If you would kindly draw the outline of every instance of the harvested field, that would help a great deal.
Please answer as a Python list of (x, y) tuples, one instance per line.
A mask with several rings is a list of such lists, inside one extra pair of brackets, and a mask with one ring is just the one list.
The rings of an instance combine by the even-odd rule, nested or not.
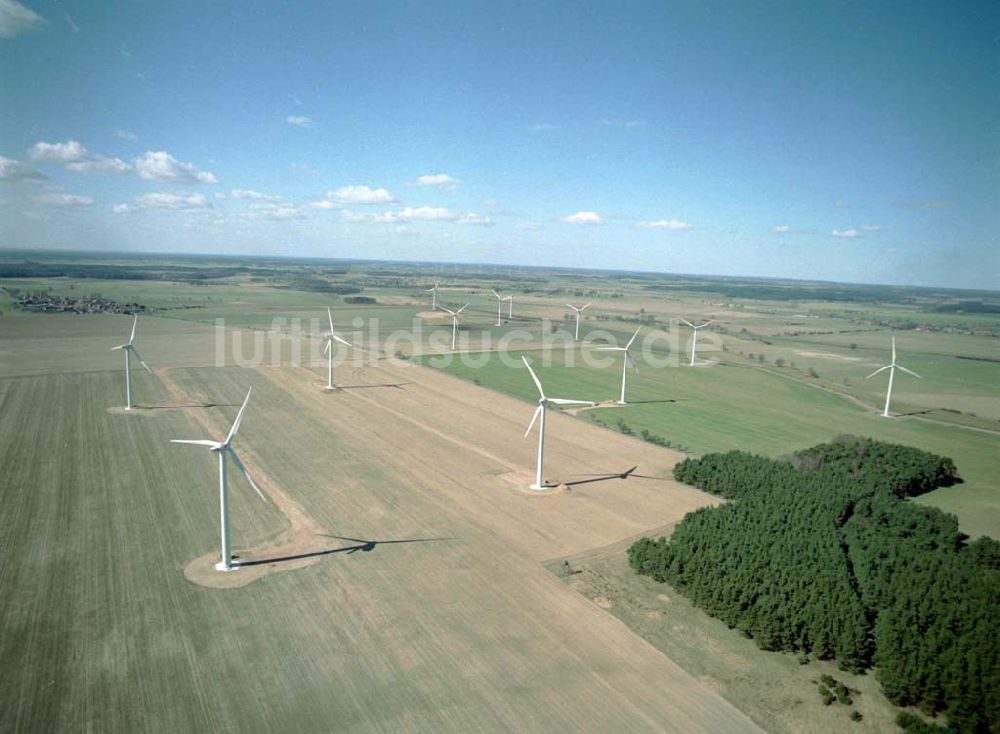
[[(323, 392), (314, 387), (320, 369), (168, 367), (152, 380), (165, 400), (219, 407), (117, 414), (106, 410), (120, 400), (119, 372), (13, 378), (0, 380), (2, 462), (0, 544), (12, 556), (0, 569), (0, 659), (0, 728), (13, 731), (88, 728), (103, 731), (169, 730), (424, 731), (755, 731), (750, 719), (600, 608), (553, 578), (540, 561), (606, 544), (673, 521), (712, 498), (668, 480), (608, 479), (536, 497), (509, 479), (533, 468), (535, 440), (520, 438), (533, 406), (428, 369), (386, 364), (367, 373), (373, 383), (407, 382), (407, 387)], [(205, 588), (184, 576), (197, 558), (212, 558), (218, 543), (215, 463), (209, 452), (169, 444), (169, 439), (223, 436), (249, 383), (256, 389), (237, 442), (242, 458), (274, 501), (264, 504), (236, 475), (231, 482), (235, 554), (266, 569), (240, 588)], [(575, 473), (620, 472), (636, 463), (649, 475), (666, 475), (677, 455), (555, 413), (549, 424), (548, 474), (571, 484)], [(305, 566), (274, 574), (289, 551), (318, 554)], [(346, 383), (346, 366), (334, 378)]]

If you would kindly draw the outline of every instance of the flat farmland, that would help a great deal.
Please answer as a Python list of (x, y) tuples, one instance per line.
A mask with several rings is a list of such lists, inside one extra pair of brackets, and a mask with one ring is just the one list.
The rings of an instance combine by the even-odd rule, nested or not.
[[(1, 546), (0, 587), (0, 728), (5, 730), (494, 731), (755, 731), (757, 725), (715, 692), (546, 571), (540, 561), (620, 540), (673, 522), (713, 499), (667, 480), (606, 480), (536, 497), (522, 489), (534, 459), (534, 439), (520, 439), (532, 406), (420, 367), (385, 366), (365, 370), (368, 384), (407, 383), (402, 388), (360, 387), (330, 394), (320, 391), (321, 369), (160, 367), (154, 391), (177, 403), (211, 402), (218, 407), (116, 412), (121, 390), (120, 371), (0, 378)], [(293, 499), (315, 531), (300, 542), (312, 565), (288, 570), (270, 554), (294, 529), (274, 502), (263, 503), (234, 472), (231, 476), (235, 552), (245, 561), (263, 561), (264, 575), (240, 588), (206, 588), (185, 578), (190, 562), (218, 548), (216, 476), (214, 457), (198, 447), (170, 445), (169, 438), (221, 437), (251, 383), (256, 391), (235, 445), (265, 489)], [(549, 424), (550, 474), (569, 482), (576, 473), (622, 471), (635, 463), (653, 477), (667, 474), (677, 455), (557, 414)], [(336, 376), (348, 383), (346, 366)]]
[[(1000, 434), (921, 420), (916, 416), (886, 420), (845, 398), (773, 372), (746, 365), (727, 363), (708, 368), (653, 368), (640, 364), (640, 372), (628, 371), (628, 406), (608, 406), (582, 411), (581, 415), (615, 429), (621, 421), (638, 434), (644, 429), (696, 454), (737, 449), (779, 456), (820, 443), (846, 433), (907, 444), (953, 458), (965, 482), (924, 495), (918, 501), (957, 515), (966, 534), (1000, 537), (1000, 468), (994, 458), (1000, 450)], [(588, 366), (577, 352), (570, 367), (562, 354), (553, 354), (551, 366), (539, 370), (548, 395), (607, 402), (617, 397), (621, 373), (620, 357), (601, 368)], [(427, 363), (461, 377), (526, 400), (536, 400), (535, 388), (521, 365), (505, 366), (496, 355), (472, 355), (472, 360), (428, 358)], [(542, 357), (529, 355), (538, 365)]]

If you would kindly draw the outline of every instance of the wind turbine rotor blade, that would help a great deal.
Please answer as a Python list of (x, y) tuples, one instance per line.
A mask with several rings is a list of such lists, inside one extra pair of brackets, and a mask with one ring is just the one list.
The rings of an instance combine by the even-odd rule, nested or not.
[(248, 390), (248, 392), (240, 410), (225, 441), (225, 445), (228, 445), (236, 434), (238, 430), (248, 403), (252, 393), (252, 385)]
[(460, 313), (468, 307), (469, 303), (467, 303), (464, 305), (455, 312), (456, 314)]
[(522, 360), (527, 368), (539, 392), (541, 398), (545, 398), (544, 391), (540, 382), (530, 365), (525, 356), (522, 355)]
[(328, 316), (331, 334), (334, 330), (334, 326), (332, 316), (332, 311), (330, 307), (328, 307)]
[(442, 306), (441, 308), (444, 310), (448, 313), (454, 316), (456, 315), (456, 313), (447, 308)]
[(592, 302), (589, 302), (583, 306), (581, 306), (579, 310), (582, 311), (591, 305)]
[(891, 339), (892, 349), (892, 363), (895, 364), (896, 360), (896, 350), (895, 339), (893, 335)]
[(330, 351), (331, 347), (331, 340), (327, 335), (326, 340), (325, 339), (326, 343), (323, 350), (323, 354), (325, 354)]
[(630, 347), (636, 338), (638, 334), (641, 329), (641, 325), (634, 333), (627, 343), (625, 347), (626, 350)]
[(334, 334), (331, 334), (332, 339), (340, 343), (349, 347), (354, 347), (354, 345), (348, 341)]
[(137, 349), (133, 346), (128, 348), (133, 352), (140, 363), (148, 372), (152, 374), (153, 372), (149, 366), (144, 362), (139, 353)]
[(691, 328), (693, 329), (695, 328), (693, 324), (685, 319), (680, 317), (677, 319)]
[(537, 406), (527, 429), (523, 437), (527, 437), (533, 428), (534, 425), (543, 408), (541, 405)]
[(129, 345), (126, 344), (117, 346), (111, 348), (111, 351), (122, 350), (127, 348), (128, 346)]
[(574, 311), (578, 311), (581, 309), (578, 309), (574, 306), (570, 304), (565, 304), (566, 306)]
[(619, 347), (606, 346), (602, 347), (587, 347), (595, 351), (625, 351), (627, 354), (627, 349), (624, 347)]
[(906, 368), (899, 365), (895, 366), (902, 371), (907, 373), (919, 379), (922, 379), (922, 377), (916, 373)]
[(171, 443), (207, 446), (214, 449), (223, 446), (219, 442), (208, 440), (188, 440), (172, 439)]
[(633, 368), (637, 373), (639, 372), (637, 362), (626, 350), (625, 354), (626, 362), (627, 366), (630, 362)]
[(503, 300), (499, 294), (494, 290), (491, 289), (491, 293), (499, 300)]
[(553, 398), (546, 398), (547, 402), (559, 405), (597, 405), (592, 401), (586, 401), (565, 399)]
[(134, 318), (133, 324), (130, 336), (128, 342), (129, 346), (133, 343), (135, 335), (138, 315), (136, 314)]
[(887, 365), (885, 366), (880, 368), (873, 372), (867, 376), (866, 375), (866, 379), (868, 379), (893, 366), (894, 365)]
[(248, 471), (236, 453), (232, 448), (228, 449), (230, 455), (237, 467), (250, 485), (256, 492), (263, 501), (268, 502), (266, 497), (251, 477)]

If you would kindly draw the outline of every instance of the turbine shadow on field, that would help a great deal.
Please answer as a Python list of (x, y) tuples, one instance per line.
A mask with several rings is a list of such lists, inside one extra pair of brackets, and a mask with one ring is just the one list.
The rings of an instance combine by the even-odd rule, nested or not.
[(424, 538), (389, 540), (376, 540), (352, 538), (344, 536), (322, 535), (325, 537), (351, 541), (357, 544), (352, 545), (320, 550), (285, 556), (245, 561), (241, 561), (237, 564), (242, 567), (247, 567), (300, 560), (340, 553), (352, 554), (359, 551), (370, 552), (374, 550), (377, 545), (407, 543), (432, 542), (453, 540), (456, 538)]
[(197, 408), (204, 409), (222, 407), (239, 407), (240, 403), (227, 403), (205, 402), (203, 403), (191, 403), (175, 404), (153, 405), (136, 405), (134, 409), (145, 410), (184, 409), (193, 408)]
[(347, 385), (338, 385), (337, 388), (341, 390), (389, 387), (403, 390), (404, 386), (414, 384), (407, 382), (405, 383), (391, 383), (369, 384)]
[(628, 405), (651, 404), (674, 403), (680, 402), (680, 399), (654, 399), (650, 400), (628, 400)]
[(664, 478), (647, 475), (635, 474), (638, 465), (619, 473), (593, 474), (576, 475), (592, 478), (569, 481), (562, 483), (568, 487), (597, 482), (613, 480), (624, 480), (630, 478), (657, 479), (666, 481)]

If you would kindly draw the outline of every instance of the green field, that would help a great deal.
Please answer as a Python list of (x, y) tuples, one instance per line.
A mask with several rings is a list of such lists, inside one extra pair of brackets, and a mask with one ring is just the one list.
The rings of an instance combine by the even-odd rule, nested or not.
[[(792, 378), (748, 365), (725, 363), (706, 368), (679, 367), (654, 369), (640, 365), (640, 372), (628, 371), (626, 398), (634, 404), (621, 407), (603, 407), (583, 412), (587, 418), (617, 429), (621, 420), (638, 435), (644, 429), (694, 454), (740, 449), (778, 457), (828, 440), (840, 434), (849, 433), (912, 445), (953, 458), (965, 483), (926, 494), (918, 500), (958, 516), (963, 530), (971, 536), (988, 535), (1000, 538), (1000, 467), (995, 459), (1000, 448), (999, 434), (929, 422), (916, 417), (884, 419), (837, 395)], [(589, 367), (578, 352), (568, 368), (562, 354), (553, 355), (553, 365), (538, 370), (548, 395), (605, 402), (617, 398), (621, 376), (620, 359), (604, 368)], [(461, 377), (530, 401), (538, 399), (535, 389), (523, 367), (505, 365), (494, 355), (481, 366), (467, 366), (457, 357), (441, 368)], [(430, 357), (426, 362), (433, 367), (444, 359)], [(529, 358), (541, 361), (540, 354), (528, 353)]]

